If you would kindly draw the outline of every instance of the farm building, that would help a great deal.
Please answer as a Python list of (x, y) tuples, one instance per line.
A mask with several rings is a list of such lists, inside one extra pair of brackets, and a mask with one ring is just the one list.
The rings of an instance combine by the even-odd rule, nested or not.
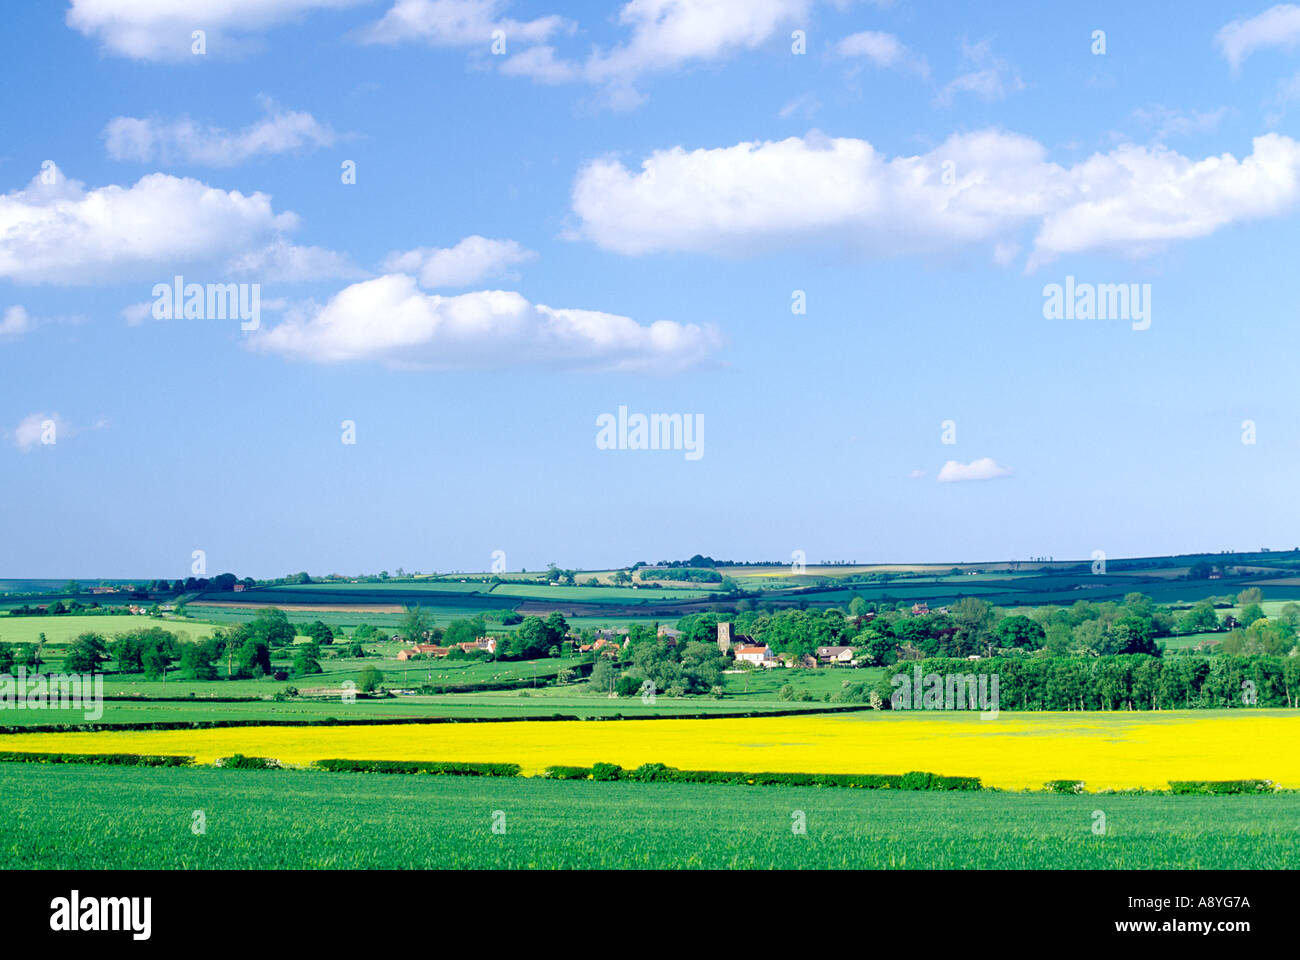
[(749, 662), (769, 668), (776, 666), (778, 662), (774, 656), (771, 648), (765, 645), (754, 645), (738, 644), (734, 649), (735, 658), (737, 662)]
[(853, 657), (852, 648), (847, 646), (824, 646), (817, 648), (816, 653), (817, 660), (823, 663), (838, 664), (853, 664)]

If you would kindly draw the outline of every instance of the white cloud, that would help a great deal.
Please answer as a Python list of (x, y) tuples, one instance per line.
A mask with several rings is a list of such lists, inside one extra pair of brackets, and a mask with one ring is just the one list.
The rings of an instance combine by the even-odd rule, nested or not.
[(1300, 43), (1300, 6), (1293, 4), (1279, 4), (1251, 18), (1235, 20), (1227, 24), (1218, 31), (1215, 38), (1221, 51), (1234, 70), (1238, 69), (1243, 61), (1257, 50), (1269, 47), (1293, 48)]
[(72, 284), (153, 279), (191, 266), (228, 270), (228, 262), (278, 245), (299, 222), (292, 212), (275, 212), (267, 194), (220, 190), (196, 180), (156, 173), (145, 176), (131, 187), (112, 185), (89, 190), (52, 168), (32, 180), (26, 188), (0, 196), (0, 276), (19, 282)]
[(919, 479), (924, 478), (927, 474), (926, 470), (915, 469), (909, 472), (908, 477), (911, 479)]
[(322, 247), (297, 245), (280, 238), (263, 247), (239, 254), (229, 261), (226, 268), (233, 274), (248, 276), (258, 282), (300, 283), (329, 279), (354, 279), (367, 276), (366, 272), (353, 265), (345, 255)]
[(383, 265), (384, 272), (414, 274), (424, 288), (459, 287), (472, 285), (484, 280), (504, 276), (510, 267), (534, 259), (536, 254), (512, 240), (494, 240), (475, 235), (462, 240), (452, 248), (423, 248), (390, 254)]
[(954, 460), (947, 461), (940, 470), (936, 478), (938, 482), (957, 482), (977, 480), (988, 480), (1009, 475), (1012, 471), (997, 464), (993, 458), (980, 458), (968, 464), (964, 464)]
[(338, 138), (331, 128), (318, 122), (311, 114), (282, 109), (268, 98), (260, 98), (265, 117), (248, 128), (234, 132), (211, 126), (200, 126), (188, 119), (167, 121), (119, 116), (109, 121), (103, 132), (108, 153), (114, 159), (144, 162), (183, 163), (215, 167), (235, 166), (255, 156), (287, 153), (306, 147), (331, 146)]
[(379, 21), (362, 32), (362, 40), (372, 43), (395, 43), (414, 39), (441, 47), (482, 46), (485, 51), (491, 46), (493, 31), (504, 31), (508, 51), (516, 43), (536, 43), (547, 39), (557, 32), (572, 28), (568, 20), (555, 14), (528, 21), (518, 21), (501, 16), (508, 5), (502, 0), (397, 0)]
[(595, 49), (583, 59), (567, 60), (558, 57), (552, 47), (536, 48), (513, 54), (502, 67), (504, 73), (527, 76), (544, 83), (580, 81), (603, 88), (602, 99), (607, 106), (623, 110), (637, 105), (645, 99), (635, 88), (635, 81), (648, 74), (677, 69), (692, 63), (711, 62), (764, 45), (780, 35), (789, 38), (788, 29), (808, 27), (810, 12), (818, 0), (630, 0), (619, 9), (618, 22), (631, 32), (626, 42), (607, 49)]
[(1169, 241), (1204, 236), (1230, 223), (1281, 215), (1294, 205), (1300, 190), (1300, 143), (1274, 133), (1255, 138), (1252, 153), (1239, 161), (1230, 154), (1194, 160), (1162, 147), (1122, 146), (1066, 168), (1048, 161), (1045, 147), (1030, 138), (996, 130), (957, 134), (926, 154), (886, 158), (864, 140), (811, 134), (779, 141), (747, 142), (730, 147), (689, 151), (680, 147), (653, 152), (635, 173), (613, 158), (596, 159), (579, 170), (572, 193), (572, 209), (580, 220), (580, 233), (604, 248), (631, 255), (660, 251), (699, 252), (735, 256), (789, 248), (797, 244), (827, 245), (865, 255), (941, 253), (984, 242), (1002, 263), (1017, 252), (1017, 234), (1036, 227), (1028, 265), (1031, 269), (1064, 253), (1101, 249), (1132, 256), (1149, 254)]
[(916, 54), (905, 46), (895, 35), (874, 31), (863, 31), (843, 38), (836, 46), (837, 52), (843, 57), (865, 58), (878, 67), (903, 69), (928, 77), (929, 68), (925, 58)]
[(962, 62), (977, 68), (959, 75), (947, 84), (936, 98), (936, 103), (950, 106), (957, 94), (971, 94), (985, 101), (998, 100), (1025, 88), (1017, 71), (1002, 58), (994, 55), (989, 40), (974, 44), (963, 43)]
[(218, 56), (247, 49), (258, 34), (275, 25), (297, 19), (311, 12), (346, 8), (371, 0), (71, 0), (65, 19), (67, 24), (87, 37), (96, 38), (111, 52), (134, 59), (149, 60), (181, 60), (192, 57), (192, 31), (200, 28), (206, 31), (207, 56)]
[(297, 359), (326, 364), (355, 360), (377, 360), (393, 367), (428, 370), (530, 366), (646, 372), (672, 372), (703, 362), (721, 343), (713, 327), (665, 321), (642, 325), (629, 318), (595, 311), (553, 308), (529, 302), (517, 292), (479, 291), (448, 297), (422, 293), (413, 277), (393, 273), (344, 288), (322, 307), (294, 312), (283, 323), (251, 337), (251, 347)]
[(15, 444), (20, 450), (27, 452), (38, 446), (45, 445), (50, 442), (56, 443), (68, 433), (67, 424), (58, 413), (35, 412), (22, 419), (13, 431), (12, 437)]
[(34, 322), (22, 305), (14, 305), (6, 309), (0, 320), (0, 337), (17, 337), (29, 331), (34, 327)]

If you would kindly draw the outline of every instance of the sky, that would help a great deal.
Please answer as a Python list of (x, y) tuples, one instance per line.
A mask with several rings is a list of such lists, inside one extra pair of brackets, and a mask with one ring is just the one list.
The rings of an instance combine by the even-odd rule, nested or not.
[[(602, 4), (517, 0), (53, 0), (8, 6), (0, 56), (0, 577), (81, 578), (190, 576), (199, 550), (209, 575), (487, 570), (499, 550), (508, 569), (595, 568), (706, 555), (728, 560), (902, 562), (1111, 557), (1297, 546), (1297, 229), (1300, 212), (1300, 5), (1227, 2), (1044, 4), (841, 0), (635, 0)], [(635, 415), (680, 415), (693, 441), (638, 450)], [(1096, 310), (1051, 311), (1052, 286), (1081, 297), (1102, 289)], [(177, 276), (200, 288), (189, 315), (165, 302)], [(243, 294), (245, 315), (223, 315), (207, 292)]]

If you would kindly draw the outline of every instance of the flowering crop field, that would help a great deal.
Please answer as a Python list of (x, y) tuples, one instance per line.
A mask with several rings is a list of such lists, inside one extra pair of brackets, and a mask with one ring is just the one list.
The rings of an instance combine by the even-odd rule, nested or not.
[(1300, 789), (1300, 713), (1281, 710), (1225, 711), (1078, 713), (1003, 713), (993, 720), (967, 712), (886, 713), (706, 720), (641, 720), (314, 727), (248, 727), (202, 730), (16, 734), (0, 736), (0, 751), (193, 755), (200, 764), (237, 753), (275, 758), (288, 765), (305, 766), (324, 758), (514, 762), (529, 776), (552, 764), (588, 766), (599, 761), (629, 767), (656, 761), (684, 769), (860, 773), (900, 773), (917, 769), (945, 775), (980, 777), (985, 786), (1009, 789), (1040, 789), (1048, 779), (1084, 780), (1087, 790), (1165, 788), (1170, 780), (1269, 779), (1283, 787)]

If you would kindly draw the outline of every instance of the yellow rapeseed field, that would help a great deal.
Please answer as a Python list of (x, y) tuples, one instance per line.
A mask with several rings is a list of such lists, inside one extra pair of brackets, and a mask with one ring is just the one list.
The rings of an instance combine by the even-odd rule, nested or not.
[(1071, 778), (1085, 781), (1088, 789), (1165, 787), (1171, 779), (1270, 779), (1285, 787), (1300, 787), (1300, 713), (1280, 710), (1140, 713), (1004, 713), (992, 720), (973, 713), (887, 713), (709, 720), (652, 720), (417, 724), (318, 727), (248, 727), (179, 731), (17, 734), (0, 736), (0, 751), (193, 755), (200, 764), (237, 753), (275, 758), (286, 764), (304, 766), (323, 758), (514, 762), (531, 776), (551, 764), (584, 765), (608, 761), (628, 768), (654, 761), (685, 769), (868, 773), (899, 773), (915, 770), (980, 777), (987, 786), (1038, 789), (1046, 780)]

